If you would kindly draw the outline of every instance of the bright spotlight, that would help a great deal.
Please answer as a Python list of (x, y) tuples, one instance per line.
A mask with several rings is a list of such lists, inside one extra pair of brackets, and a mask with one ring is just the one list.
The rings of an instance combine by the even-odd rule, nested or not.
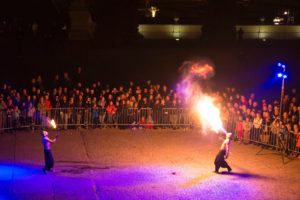
[(286, 65), (280, 62), (276, 64), (278, 65), (277, 66), (282, 68), (285, 69), (286, 67)]
[(283, 75), (283, 78), (286, 79), (287, 77), (287, 75)]
[(282, 73), (278, 73), (277, 76), (279, 78), (283, 77), (283, 74)]
[(284, 19), (279, 17), (275, 17), (273, 20), (274, 25), (280, 25), (284, 20)]
[(152, 5), (149, 9), (149, 10), (151, 14), (152, 18), (155, 18), (157, 13), (159, 10), (157, 7), (153, 6)]

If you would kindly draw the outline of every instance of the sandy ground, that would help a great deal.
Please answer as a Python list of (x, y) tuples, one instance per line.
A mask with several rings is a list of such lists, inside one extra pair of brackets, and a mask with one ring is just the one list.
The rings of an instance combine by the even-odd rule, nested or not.
[(224, 168), (223, 174), (215, 174), (213, 162), (222, 141), (212, 134), (203, 135), (198, 131), (160, 130), (154, 131), (101, 129), (91, 130), (80, 129), (82, 130), (61, 131), (58, 142), (53, 146), (53, 154), (56, 161), (54, 173), (42, 174), (43, 154), (40, 135), (36, 132), (19, 132), (15, 134), (0, 134), (0, 200), (26, 199), (31, 200), (52, 200), (68, 199), (72, 200), (81, 199), (93, 200), (104, 199), (129, 200), (142, 199), (239, 199), (296, 199), (300, 199), (300, 160), (286, 160), (284, 165), (281, 156), (273, 151), (265, 150), (256, 156), (261, 147), (232, 143), (231, 153), (228, 161), (234, 171), (229, 175)]

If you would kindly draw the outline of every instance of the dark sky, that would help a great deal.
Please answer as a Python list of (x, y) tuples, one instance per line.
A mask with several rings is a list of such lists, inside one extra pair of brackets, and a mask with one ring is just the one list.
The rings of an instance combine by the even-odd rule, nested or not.
[(293, 41), (286, 45), (280, 44), (261, 43), (255, 44), (255, 42), (242, 47), (214, 47), (214, 48), (198, 45), (185, 44), (177, 45), (163, 44), (154, 46), (147, 44), (134, 47), (104, 48), (93, 48), (87, 45), (74, 44), (70, 44), (63, 47), (54, 45), (46, 51), (42, 48), (33, 47), (24, 49), (24, 55), (20, 57), (9, 55), (9, 51), (14, 51), (11, 49), (2, 53), (1, 80), (5, 80), (13, 84), (18, 83), (19, 87), (28, 84), (31, 78), (40, 74), (50, 83), (53, 79), (55, 73), (61, 74), (66, 71), (72, 74), (77, 66), (82, 66), (84, 74), (82, 78), (89, 82), (99, 80), (103, 83), (108, 83), (117, 85), (127, 83), (131, 80), (142, 83), (149, 79), (164, 84), (174, 85), (180, 77), (178, 70), (183, 61), (198, 58), (208, 58), (215, 63), (216, 69), (216, 75), (211, 81), (211, 85), (217, 88), (228, 86), (235, 86), (247, 92), (255, 91), (265, 96), (271, 93), (277, 93), (281, 81), (275, 78), (279, 69), (276, 65), (279, 61), (287, 63), (289, 78), (287, 82), (288, 87), (299, 86), (298, 79), (300, 72), (299, 68), (300, 62), (298, 58), (300, 51), (299, 45), (292, 45)]
[[(144, 82), (148, 79), (173, 85), (180, 76), (177, 71), (182, 62), (186, 60), (201, 57), (209, 57), (216, 65), (216, 75), (212, 82), (216, 85), (234, 85), (245, 90), (260, 90), (268, 92), (278, 87), (278, 82), (273, 78), (276, 73), (275, 66), (278, 61), (282, 61), (288, 63), (290, 77), (287, 85), (298, 86), (297, 78), (300, 74), (299, 70), (300, 62), (298, 58), (300, 54), (300, 49), (297, 41), (269, 41), (265, 43), (258, 41), (253, 41), (241, 46), (214, 47), (192, 44), (198, 42), (177, 43), (165, 41), (145, 41), (135, 46), (99, 48), (94, 46), (91, 42), (76, 42), (53, 40), (32, 41), (28, 40), (21, 41), (23, 52), (19, 53), (16, 45), (17, 41), (14, 35), (10, 35), (10, 40), (0, 39), (1, 67), (0, 75), (1, 80), (22, 86), (28, 84), (31, 78), (41, 73), (50, 84), (55, 73), (72, 72), (78, 66), (82, 66), (84, 70), (84, 80), (99, 80), (105, 83), (122, 83), (131, 80)], [(19, 1), (5, 1), (5, 5), (0, 7), (2, 15), (18, 15), (21, 19), (36, 18), (46, 20), (51, 18), (56, 12), (51, 0), (41, 0)], [(161, 13), (165, 12), (169, 20), (174, 13), (168, 11), (178, 9), (183, 13), (190, 10), (197, 13), (197, 8), (193, 7), (193, 1), (163, 0), (157, 6), (161, 5)], [(257, 2), (260, 6), (263, 2), (279, 5), (273, 1), (253, 1), (246, 2), (247, 8), (258, 11)], [(293, 7), (299, 5), (300, 1), (289, 1)], [(186, 5), (180, 10), (182, 4)], [(289, 2), (285, 0), (279, 2)]]

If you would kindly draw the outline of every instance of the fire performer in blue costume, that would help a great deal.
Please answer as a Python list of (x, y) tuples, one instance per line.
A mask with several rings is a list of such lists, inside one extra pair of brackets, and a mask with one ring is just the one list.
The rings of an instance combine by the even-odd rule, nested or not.
[(227, 168), (228, 172), (231, 172), (232, 170), (231, 168), (225, 160), (226, 159), (228, 158), (229, 154), (230, 143), (230, 139), (232, 135), (232, 133), (228, 133), (227, 132), (226, 137), (221, 146), (220, 150), (215, 159), (215, 163), (214, 161), (215, 167), (215, 172), (218, 173), (219, 173), (219, 169), (220, 167), (225, 168)]
[[(50, 171), (51, 172), (53, 172), (54, 162), (54, 161), (51, 150), (51, 144), (52, 144), (56, 143), (58, 136), (58, 131), (54, 139), (50, 139), (48, 135), (49, 135), (48, 132), (43, 129), (41, 130), (42, 140), (42, 141), (44, 152), (45, 165), (43, 169), (43, 171), (45, 174)], [(52, 128), (56, 129), (56, 124), (54, 120), (52, 120), (50, 121), (47, 122), (52, 126)]]
[(42, 140), (44, 151), (45, 167), (44, 165), (43, 172), (45, 173), (50, 172), (48, 171), (53, 172), (54, 162), (54, 161), (51, 150), (51, 144), (53, 144), (57, 141), (58, 135), (53, 139), (50, 139), (48, 136), (48, 132), (44, 130), (41, 131), (42, 136)]

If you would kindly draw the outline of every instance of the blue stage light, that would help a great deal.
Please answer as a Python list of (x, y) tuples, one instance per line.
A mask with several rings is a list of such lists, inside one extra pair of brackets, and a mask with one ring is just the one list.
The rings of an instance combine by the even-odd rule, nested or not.
[(281, 67), (282, 64), (280, 62), (277, 64), (279, 68), (280, 67)]
[(278, 73), (277, 76), (279, 78), (283, 77), (283, 74), (282, 73)]
[(287, 77), (287, 75), (283, 75), (283, 78), (286, 79)]

